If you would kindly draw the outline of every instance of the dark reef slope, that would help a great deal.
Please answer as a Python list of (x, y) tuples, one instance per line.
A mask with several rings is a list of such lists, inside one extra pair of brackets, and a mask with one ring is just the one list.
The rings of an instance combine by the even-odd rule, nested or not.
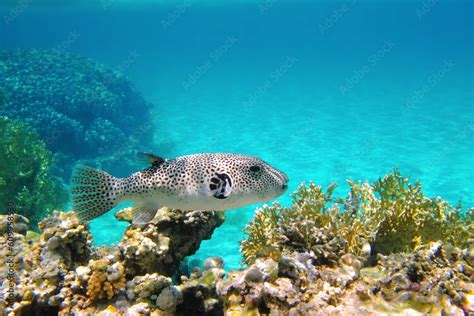
[(122, 74), (92, 60), (78, 55), (59, 50), (18, 49), (0, 51), (0, 94), (4, 102), (0, 109), (0, 114), (23, 122), (34, 128), (52, 151), (58, 154), (66, 178), (70, 171), (69, 165), (79, 159), (90, 159), (123, 154), (131, 148), (137, 149), (150, 144), (152, 139), (152, 127), (150, 113), (151, 106)]

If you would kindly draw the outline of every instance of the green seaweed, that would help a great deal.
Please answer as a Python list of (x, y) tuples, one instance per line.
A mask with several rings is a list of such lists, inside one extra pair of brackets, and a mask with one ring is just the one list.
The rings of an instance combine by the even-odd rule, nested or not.
[(439, 197), (429, 198), (424, 195), (421, 184), (417, 181), (413, 184), (406, 178), (402, 177), (397, 169), (370, 185), (367, 181), (363, 183), (349, 180), (350, 190), (345, 199), (332, 197), (336, 185), (332, 184), (325, 190), (311, 182), (308, 186), (303, 183), (292, 196), (293, 200), (291, 207), (282, 207), (278, 202), (257, 211), (253, 221), (244, 228), (244, 232), (248, 237), (241, 242), (241, 250), (245, 263), (250, 264), (258, 258), (271, 257), (275, 259), (286, 250), (323, 252), (337, 252), (342, 246), (344, 251), (360, 255), (368, 255), (367, 252), (387, 254), (412, 251), (424, 243), (440, 240), (461, 247), (467, 247), (468, 241), (474, 235), (474, 208), (466, 212), (461, 212), (461, 206), (454, 207)]
[(50, 174), (52, 163), (52, 154), (48, 151), (36, 132), (32, 131), (25, 125), (19, 122), (11, 120), (5, 117), (0, 117), (0, 150), (3, 154), (0, 164), (0, 210), (6, 213), (9, 201), (13, 203), (16, 212), (29, 218), (32, 224), (36, 224), (54, 209), (64, 207), (68, 199), (67, 192), (60, 181)]

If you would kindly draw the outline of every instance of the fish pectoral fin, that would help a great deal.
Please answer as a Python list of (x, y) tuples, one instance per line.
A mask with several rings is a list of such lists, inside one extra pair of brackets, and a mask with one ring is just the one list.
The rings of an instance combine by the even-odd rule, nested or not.
[(132, 207), (132, 223), (135, 225), (144, 225), (150, 222), (155, 216), (159, 208), (158, 206), (149, 204), (142, 203), (138, 203)]

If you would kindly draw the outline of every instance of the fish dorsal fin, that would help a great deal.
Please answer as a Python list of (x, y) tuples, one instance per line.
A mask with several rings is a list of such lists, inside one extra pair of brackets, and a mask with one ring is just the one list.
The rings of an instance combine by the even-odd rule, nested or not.
[(138, 158), (142, 161), (146, 163), (148, 163), (154, 166), (158, 166), (162, 164), (165, 160), (164, 158), (158, 156), (151, 153), (142, 152), (138, 152)]

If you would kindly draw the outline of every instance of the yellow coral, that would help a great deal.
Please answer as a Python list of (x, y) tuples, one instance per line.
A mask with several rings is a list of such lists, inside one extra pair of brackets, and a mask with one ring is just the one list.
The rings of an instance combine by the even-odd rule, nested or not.
[[(371, 185), (367, 182), (362, 183), (349, 180), (350, 190), (346, 199), (333, 199), (332, 194), (336, 186), (333, 184), (328, 187), (325, 194), (322, 188), (311, 182), (308, 186), (302, 184), (293, 195), (292, 207), (286, 208), (277, 203), (271, 206), (266, 206), (257, 212), (254, 219), (244, 230), (248, 238), (240, 243), (245, 263), (251, 263), (260, 257), (270, 257), (281, 252), (288, 244), (281, 243), (289, 237), (284, 235), (285, 227), (291, 227), (293, 236), (303, 241), (297, 244), (304, 246), (306, 251), (310, 251), (314, 237), (314, 227), (322, 228), (327, 232), (343, 238), (346, 242), (346, 251), (359, 255), (366, 251), (366, 246), (369, 242), (375, 252), (387, 254), (395, 252), (412, 251), (426, 242), (441, 240), (460, 247), (466, 247), (470, 238), (474, 236), (474, 209), (463, 213), (460, 206), (454, 207), (438, 197), (430, 199), (425, 196), (420, 182), (410, 183), (409, 178), (403, 178), (397, 169)], [(344, 207), (344, 213), (339, 210), (338, 204)]]
[(260, 257), (269, 257), (278, 260), (280, 256), (280, 251), (278, 247), (278, 236), (277, 227), (280, 225), (281, 219), (280, 215), (282, 208), (278, 202), (271, 206), (264, 206), (263, 208), (256, 211), (253, 222), (245, 227), (244, 231), (249, 237), (241, 243), (241, 249), (245, 262), (249, 263), (254, 261)]
[(424, 195), (421, 184), (417, 182), (411, 184), (408, 178), (403, 178), (397, 169), (379, 180), (371, 186), (367, 183), (363, 185), (350, 183), (352, 191), (358, 192), (357, 197), (362, 205), (358, 216), (365, 217), (370, 224), (369, 228), (375, 250), (382, 253), (388, 253), (406, 251), (410, 251), (429, 241), (443, 240), (457, 246), (463, 247), (467, 246), (468, 239), (473, 236), (473, 227), (474, 219), (472, 210), (463, 214), (460, 206), (453, 207), (439, 197), (429, 198)]

